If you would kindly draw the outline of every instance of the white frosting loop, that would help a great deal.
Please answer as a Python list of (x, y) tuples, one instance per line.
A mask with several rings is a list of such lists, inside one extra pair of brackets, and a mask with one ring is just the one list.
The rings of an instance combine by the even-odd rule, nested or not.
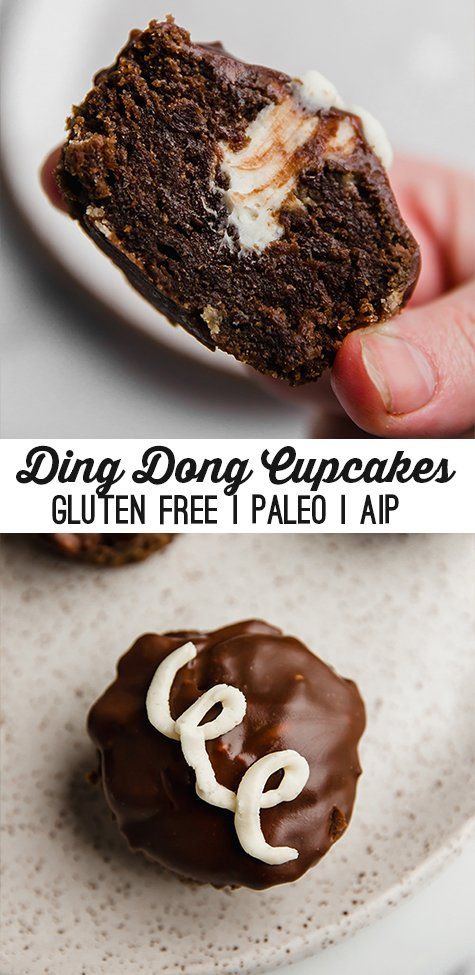
[[(236, 797), (234, 792), (217, 782), (211, 762), (207, 752), (205, 742), (233, 730), (242, 720), (246, 711), (246, 700), (240, 689), (224, 684), (219, 684), (209, 689), (183, 713), (176, 723), (176, 728), (180, 737), (183, 754), (188, 764), (194, 769), (196, 776), (196, 792), (201, 799), (213, 805), (235, 811)], [(222, 704), (222, 710), (216, 718), (202, 725), (199, 724), (215, 704)]]
[[(210, 804), (233, 812), (236, 832), (242, 848), (250, 855), (268, 864), (280, 864), (299, 857), (298, 850), (288, 847), (273, 847), (265, 841), (260, 822), (260, 809), (273, 807), (281, 802), (293, 800), (300, 794), (310, 776), (307, 760), (294, 750), (284, 750), (260, 757), (244, 774), (236, 793), (218, 782), (206, 748), (206, 742), (229, 732), (240, 724), (246, 712), (246, 698), (238, 688), (225, 684), (217, 684), (206, 691), (174, 721), (170, 712), (170, 693), (177, 671), (197, 656), (196, 646), (190, 641), (170, 653), (157, 668), (148, 690), (146, 701), (147, 716), (152, 726), (167, 737), (180, 742), (185, 761), (195, 771), (197, 796)], [(269, 776), (282, 769), (284, 774), (278, 787), (264, 792)], [(215, 705), (221, 705), (221, 712), (211, 720), (200, 724)]]
[(190, 641), (178, 648), (167, 656), (158, 667), (149, 687), (146, 699), (146, 707), (148, 719), (155, 728), (167, 737), (178, 741), (180, 737), (175, 722), (170, 713), (169, 699), (173, 682), (178, 671), (189, 662), (197, 656), (196, 646)]
[[(297, 858), (299, 854), (295, 848), (287, 847), (273, 847), (265, 841), (260, 822), (260, 809), (273, 807), (281, 802), (293, 800), (298, 796), (308, 781), (310, 770), (307, 760), (295, 750), (283, 750), (263, 756), (247, 769), (238, 788), (236, 800), (235, 827), (241, 845), (248, 854), (268, 864), (281, 864)], [(278, 787), (264, 792), (266, 784), (271, 775), (281, 769), (285, 773)]]

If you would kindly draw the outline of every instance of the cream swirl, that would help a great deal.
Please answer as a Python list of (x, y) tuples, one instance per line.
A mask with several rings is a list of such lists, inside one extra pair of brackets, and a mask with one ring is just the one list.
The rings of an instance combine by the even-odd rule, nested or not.
[[(284, 203), (297, 206), (302, 205), (293, 192), (304, 160), (298, 151), (314, 137), (321, 123), (320, 112), (335, 108), (349, 113), (349, 117), (340, 119), (327, 139), (322, 138), (324, 156), (349, 154), (356, 144), (357, 132), (351, 114), (359, 117), (366, 142), (387, 168), (392, 160), (391, 148), (382, 126), (370, 113), (359, 107), (346, 105), (334, 86), (317, 71), (309, 71), (300, 79), (295, 79), (291, 87), (291, 93), (278, 102), (268, 104), (246, 128), (244, 146), (236, 151), (223, 141), (219, 145), (221, 170), (227, 181), (227, 188), (221, 191), (228, 210), (228, 227), (233, 227), (237, 233), (241, 251), (263, 252), (268, 245), (282, 236), (284, 229), (277, 216)], [(227, 246), (233, 246), (232, 238), (226, 235)]]

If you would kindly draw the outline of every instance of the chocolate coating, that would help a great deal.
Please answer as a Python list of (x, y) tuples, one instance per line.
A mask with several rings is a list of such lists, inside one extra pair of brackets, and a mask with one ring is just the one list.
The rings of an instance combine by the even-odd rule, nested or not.
[(98, 565), (117, 566), (132, 562), (140, 561), (146, 558), (151, 554), (169, 544), (174, 536), (170, 534), (150, 534), (144, 533), (128, 534), (68, 533), (59, 533), (38, 536), (47, 547), (59, 555), (72, 559), (93, 563)]
[[(296, 880), (321, 858), (345, 830), (352, 813), (357, 779), (361, 772), (356, 749), (365, 724), (364, 706), (354, 682), (343, 679), (294, 638), (261, 621), (245, 621), (209, 633), (185, 632), (142, 636), (119, 662), (117, 679), (91, 709), (87, 729), (100, 755), (100, 774), (105, 797), (128, 844), (179, 875), (218, 886), (244, 886), (259, 889)], [(298, 859), (279, 865), (268, 865), (246, 854), (237, 840), (232, 814), (197, 798), (193, 772), (186, 763), (179, 743), (162, 735), (148, 721), (145, 705), (147, 691), (158, 665), (169, 653), (191, 639), (197, 647), (197, 657), (176, 675), (170, 699), (171, 714), (175, 719), (210, 687), (223, 682), (242, 689), (248, 705), (243, 722), (227, 734), (206, 744), (218, 782), (235, 791), (248, 767), (265, 754), (283, 749), (295, 749), (310, 762), (310, 778), (297, 799), (261, 811), (261, 824), (267, 843), (298, 848)], [(276, 786), (279, 772), (269, 780), (269, 787)]]

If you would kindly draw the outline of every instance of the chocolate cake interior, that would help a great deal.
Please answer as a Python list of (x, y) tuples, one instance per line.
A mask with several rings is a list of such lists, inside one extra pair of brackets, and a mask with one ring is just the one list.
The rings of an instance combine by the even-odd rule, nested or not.
[[(216, 345), (262, 371), (283, 377), (292, 383), (314, 379), (329, 364), (342, 337), (353, 327), (382, 320), (398, 308), (413, 285), (417, 274), (416, 245), (400, 217), (382, 166), (366, 144), (358, 117), (336, 108), (310, 115), (298, 102), (296, 83), (282, 73), (242, 63), (226, 54), (219, 45), (192, 45), (187, 33), (169, 21), (135, 33), (113, 67), (98, 74), (94, 87), (71, 120), (71, 136), (64, 150), (59, 179), (71, 210), (95, 240), (120, 265), (135, 286), (174, 322), (179, 322), (212, 349)], [(273, 228), (264, 223), (273, 207), (279, 209)]]

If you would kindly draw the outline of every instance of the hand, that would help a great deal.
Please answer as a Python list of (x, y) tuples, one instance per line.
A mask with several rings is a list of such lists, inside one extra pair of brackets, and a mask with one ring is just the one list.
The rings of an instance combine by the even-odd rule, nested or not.
[(63, 146), (59, 146), (52, 150), (46, 158), (40, 170), (40, 179), (41, 185), (49, 200), (55, 207), (66, 212), (67, 208), (56, 180), (55, 173), (60, 161)]
[(411, 302), (402, 313), (381, 326), (357, 330), (349, 334), (340, 347), (333, 366), (317, 383), (291, 390), (274, 381), (267, 386), (292, 401), (310, 406), (313, 414), (312, 435), (316, 437), (360, 437), (366, 434), (381, 437), (451, 437), (466, 434), (475, 423), (475, 182), (469, 176), (435, 164), (400, 157), (391, 170), (390, 177), (402, 214), (420, 245), (422, 257), (421, 275)]
[[(331, 372), (314, 385), (285, 392), (292, 399), (309, 404), (318, 414), (314, 436), (361, 436), (361, 430), (379, 437), (442, 437), (463, 435), (475, 423), (475, 182), (468, 176), (438, 165), (410, 159), (398, 159), (391, 172), (391, 180), (402, 214), (420, 244), (422, 256), (422, 271), (413, 299), (402, 313), (381, 326), (353, 331), (342, 343)], [(42, 169), (42, 184), (52, 203), (62, 209), (66, 209), (53, 175), (61, 149), (50, 154)], [(283, 383), (271, 383), (275, 391), (282, 392)]]
[(399, 159), (391, 173), (391, 180), (402, 214), (421, 246), (422, 260), (421, 276), (411, 303), (401, 314), (379, 327), (355, 331), (345, 339), (336, 357), (331, 376), (332, 389), (349, 417), (367, 433), (385, 437), (442, 437), (462, 435), (475, 422), (475, 183), (470, 177), (443, 167), (414, 160)]

